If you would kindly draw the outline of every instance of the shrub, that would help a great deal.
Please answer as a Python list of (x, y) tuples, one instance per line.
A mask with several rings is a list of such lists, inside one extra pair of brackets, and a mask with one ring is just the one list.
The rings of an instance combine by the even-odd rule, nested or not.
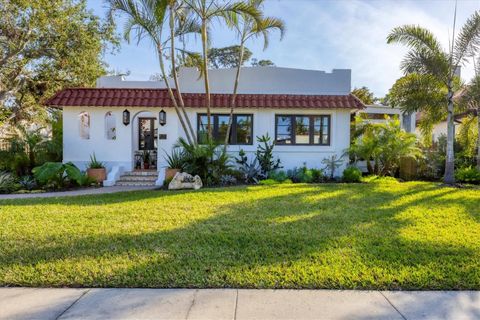
[(312, 171), (311, 172), (312, 178), (312, 182), (316, 183), (320, 183), (325, 182), (326, 178), (322, 169), (315, 169), (313, 168), (308, 170)]
[(8, 172), (4, 171), (0, 173), (0, 193), (10, 193), (18, 189), (18, 185), (16, 184), (16, 180), (14, 175)]
[(475, 184), (480, 184), (480, 170), (477, 169), (473, 167), (466, 167), (464, 168), (458, 169), (455, 174), (455, 177), (458, 182), (470, 183)]
[(242, 176), (242, 180), (246, 183), (258, 183), (262, 179), (266, 176), (263, 174), (261, 169), (256, 158), (250, 161), (248, 159), (245, 152), (240, 149), (238, 158), (236, 158), (236, 161), (239, 166), (239, 170)]
[(286, 172), (282, 170), (278, 170), (271, 172), (269, 175), (269, 179), (272, 179), (278, 182), (282, 182), (286, 181), (289, 177), (288, 178), (287, 172)]
[(167, 167), (171, 169), (177, 169), (182, 170), (184, 166), (184, 158), (183, 158), (181, 150), (178, 148), (173, 148), (171, 154), (166, 154), (164, 157), (167, 163)]
[(54, 189), (58, 189), (63, 188), (71, 184), (82, 186), (88, 185), (92, 183), (92, 180), (79, 170), (74, 164), (70, 162), (65, 164), (57, 162), (47, 162), (41, 166), (36, 167), (32, 170), (35, 178), (39, 183), (49, 188)]
[(98, 169), (105, 168), (104, 163), (97, 161), (95, 154), (94, 152), (91, 156), (90, 154), (90, 161), (88, 165), (88, 168), (93, 169)]
[(304, 166), (299, 168), (294, 168), (290, 170), (287, 171), (288, 178), (294, 183), (311, 183), (313, 180), (313, 175), (311, 170), (310, 170), (306, 168), (308, 167)]
[(198, 175), (206, 186), (219, 185), (221, 177), (230, 169), (230, 157), (224, 148), (214, 142), (208, 141), (201, 145), (191, 144), (182, 138), (180, 138), (176, 147), (181, 148), (181, 156), (183, 159), (183, 170), (192, 175)]
[(348, 167), (344, 170), (342, 180), (345, 182), (353, 183), (360, 182), (362, 177), (362, 173), (360, 169), (356, 167), (352, 166)]
[(272, 179), (267, 179), (259, 181), (259, 184), (262, 185), (273, 185), (280, 184), (280, 182), (276, 180)]
[(256, 158), (260, 166), (262, 174), (269, 178), (270, 173), (274, 172), (276, 170), (281, 168), (280, 161), (278, 158), (274, 160), (273, 154), (273, 150), (275, 145), (271, 140), (267, 132), (267, 134), (257, 138), (258, 145), (256, 153)]
[(230, 175), (226, 174), (228, 175), (225, 175), (221, 176), (220, 181), (220, 185), (223, 186), (228, 186), (235, 185), (237, 184), (237, 180), (234, 176)]
[(37, 183), (35, 179), (31, 176), (24, 176), (19, 179), (19, 184), (21, 187), (23, 189), (31, 191), (37, 187)]

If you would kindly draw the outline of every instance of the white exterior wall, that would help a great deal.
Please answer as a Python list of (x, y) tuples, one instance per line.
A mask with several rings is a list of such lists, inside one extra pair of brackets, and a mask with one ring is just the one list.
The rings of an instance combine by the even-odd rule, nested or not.
[[(82, 169), (86, 168), (91, 154), (95, 153), (98, 160), (104, 162), (109, 170), (115, 166), (121, 166), (126, 171), (134, 169), (133, 155), (137, 148), (138, 132), (138, 115), (145, 115), (145, 111), (157, 118), (161, 108), (127, 108), (131, 115), (131, 123), (126, 127), (122, 122), (122, 113), (126, 107), (107, 108), (103, 107), (64, 107), (64, 162), (71, 161)], [(305, 163), (310, 168), (322, 168), (321, 160), (334, 154), (340, 157), (349, 146), (350, 140), (350, 110), (330, 110), (288, 109), (277, 110), (273, 109), (237, 109), (235, 113), (242, 114), (253, 114), (253, 137), (260, 136), (268, 133), (273, 140), (275, 136), (275, 114), (331, 115), (331, 127), (330, 146), (311, 145), (281, 145), (275, 146), (274, 153), (280, 160), (285, 170), (301, 166)], [(169, 153), (180, 136), (184, 136), (183, 131), (173, 108), (165, 108), (167, 115), (167, 124), (163, 127), (158, 125), (158, 119), (155, 124), (159, 134), (167, 134), (167, 140), (158, 140), (158, 164), (159, 172), (163, 176), (163, 169), (166, 165), (164, 158), (165, 152)], [(83, 110), (90, 113), (90, 139), (86, 140), (80, 138), (78, 116)], [(116, 116), (116, 140), (106, 140), (104, 115), (109, 111)], [(257, 148), (256, 139), (254, 139), (254, 143), (250, 145), (235, 145), (229, 146), (229, 151), (235, 156), (241, 148), (252, 158)], [(202, 109), (189, 109), (188, 113), (193, 127), (197, 129), (197, 114), (207, 112)], [(212, 113), (221, 113), (228, 114), (229, 109), (214, 109)], [(349, 160), (345, 157), (345, 165), (338, 171), (340, 175)]]

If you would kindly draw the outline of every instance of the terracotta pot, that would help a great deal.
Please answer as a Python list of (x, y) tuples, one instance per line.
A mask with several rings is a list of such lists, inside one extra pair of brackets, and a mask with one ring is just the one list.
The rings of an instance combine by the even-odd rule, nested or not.
[(144, 169), (149, 169), (149, 163), (144, 163)]
[(165, 170), (165, 178), (166, 180), (173, 179), (176, 174), (177, 173), (181, 171), (179, 169), (167, 168)]
[(91, 168), (87, 169), (87, 176), (94, 179), (97, 183), (102, 183), (105, 179), (106, 181), (106, 169), (104, 168), (98, 168), (94, 169)]

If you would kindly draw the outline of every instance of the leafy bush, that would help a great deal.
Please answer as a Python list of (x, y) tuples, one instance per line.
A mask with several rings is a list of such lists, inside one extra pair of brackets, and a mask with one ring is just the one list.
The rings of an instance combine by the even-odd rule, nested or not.
[(325, 169), (328, 173), (329, 171), (329, 177), (332, 181), (333, 180), (335, 176), (335, 172), (343, 163), (342, 157), (338, 158), (337, 159), (337, 155), (332, 155), (331, 157), (323, 159), (321, 163), (325, 165)]
[(271, 179), (267, 179), (259, 181), (259, 184), (262, 185), (274, 185), (282, 183), (274, 179), (269, 178)]
[(360, 169), (356, 167), (352, 166), (348, 167), (344, 170), (342, 180), (345, 182), (353, 183), (360, 182), (362, 177), (362, 173)]
[(60, 189), (65, 187), (71, 184), (76, 185), (83, 186), (91, 184), (92, 180), (79, 170), (74, 164), (70, 162), (65, 164), (57, 162), (47, 162), (41, 166), (36, 167), (32, 170), (35, 178), (39, 183), (50, 189)]
[(258, 183), (260, 180), (265, 178), (265, 176), (262, 172), (261, 168), (258, 164), (257, 157), (249, 162), (248, 158), (243, 150), (239, 150), (239, 155), (236, 159), (236, 162), (239, 166), (239, 170), (242, 176), (242, 180), (246, 183)]
[(181, 155), (184, 161), (183, 170), (192, 175), (199, 175), (204, 184), (210, 186), (215, 185), (219, 185), (221, 177), (228, 171), (231, 166), (230, 161), (230, 157), (224, 148), (214, 142), (207, 142), (201, 145), (191, 144), (182, 138), (180, 138), (176, 147), (181, 148)]
[(273, 150), (275, 145), (271, 140), (267, 132), (267, 134), (257, 138), (258, 145), (256, 153), (256, 158), (259, 164), (263, 175), (264, 175), (268, 178), (270, 174), (276, 170), (281, 168), (280, 161), (277, 157), (276, 161), (273, 156)]
[(282, 182), (286, 181), (289, 177), (288, 178), (287, 172), (286, 172), (282, 170), (278, 170), (271, 172), (269, 175), (269, 179), (272, 179), (278, 182)]
[(320, 183), (325, 181), (325, 177), (322, 169), (308, 169), (304, 163), (304, 166), (297, 168), (292, 169), (287, 171), (287, 175), (290, 180), (294, 183)]
[(234, 176), (230, 175), (226, 174), (228, 175), (225, 175), (221, 176), (220, 181), (220, 185), (223, 186), (228, 186), (235, 185), (237, 184), (237, 180)]
[(35, 179), (31, 176), (24, 176), (19, 179), (19, 184), (21, 187), (23, 189), (31, 191), (37, 187), (37, 183)]
[(8, 172), (4, 171), (0, 173), (0, 193), (10, 193), (18, 189), (18, 185), (16, 184), (16, 180), (14, 175)]
[(95, 153), (94, 152), (91, 156), (90, 154), (90, 161), (88, 165), (88, 168), (93, 169), (98, 169), (105, 168), (105, 166), (103, 162), (97, 161)]
[(408, 133), (401, 129), (400, 122), (398, 119), (389, 119), (384, 123), (373, 123), (357, 118), (355, 124), (356, 127), (355, 132), (356, 136), (352, 140), (352, 145), (348, 150), (350, 155), (354, 161), (365, 160), (369, 174), (384, 175), (389, 175), (393, 176), (397, 173), (400, 163), (401, 157), (418, 157), (420, 153), (417, 143), (416, 134)]
[(477, 169), (473, 167), (466, 167), (464, 168), (458, 169), (455, 174), (455, 177), (458, 182), (470, 183), (475, 184), (480, 184), (480, 170)]

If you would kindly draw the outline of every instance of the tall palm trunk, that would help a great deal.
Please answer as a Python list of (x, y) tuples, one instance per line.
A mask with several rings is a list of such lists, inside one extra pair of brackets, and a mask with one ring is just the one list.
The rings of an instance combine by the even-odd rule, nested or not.
[(208, 43), (207, 34), (207, 22), (204, 18), (202, 21), (201, 34), (202, 38), (203, 56), (203, 66), (205, 90), (205, 105), (207, 112), (207, 125), (208, 139), (212, 141), (212, 130), (211, 117), (210, 102), (211, 104), (210, 97), (210, 93), (208, 67), (208, 58), (207, 47)]
[(240, 47), (239, 61), (238, 62), (239, 64), (236, 71), (236, 75), (235, 79), (233, 92), (230, 104), (230, 112), (228, 125), (225, 140), (225, 147), (227, 147), (229, 140), (232, 125), (233, 121), (233, 116), (234, 110), (236, 106), (236, 99), (238, 88), (240, 72), (241, 72), (241, 67), (243, 62), (244, 52), (244, 44), (242, 40)]
[(480, 101), (477, 105), (477, 127), (478, 131), (477, 140), (477, 154), (476, 165), (478, 170), (480, 170)]
[(447, 121), (447, 138), (446, 157), (446, 161), (444, 181), (447, 184), (455, 184), (454, 167), (454, 141), (455, 137), (454, 122), (454, 112), (453, 95), (453, 91), (452, 86), (450, 81), (448, 85), (448, 98)]
[(186, 135), (187, 141), (191, 144), (192, 144), (192, 140), (184, 120), (180, 111), (174, 94), (168, 81), (162, 56), (162, 51), (160, 45), (157, 45), (157, 49), (159, 58), (159, 62), (162, 76), (164, 80), (166, 86), (171, 100), (178, 117), (180, 121), (182, 127)]
[(194, 144), (196, 144), (196, 136), (187, 113), (185, 107), (181, 92), (176, 68), (175, 55), (175, 27), (174, 23), (175, 19), (175, 11), (173, 7), (174, 6), (170, 6), (170, 27), (171, 49), (172, 69), (172, 73), (173, 77), (178, 98), (179, 105), (184, 117)]

